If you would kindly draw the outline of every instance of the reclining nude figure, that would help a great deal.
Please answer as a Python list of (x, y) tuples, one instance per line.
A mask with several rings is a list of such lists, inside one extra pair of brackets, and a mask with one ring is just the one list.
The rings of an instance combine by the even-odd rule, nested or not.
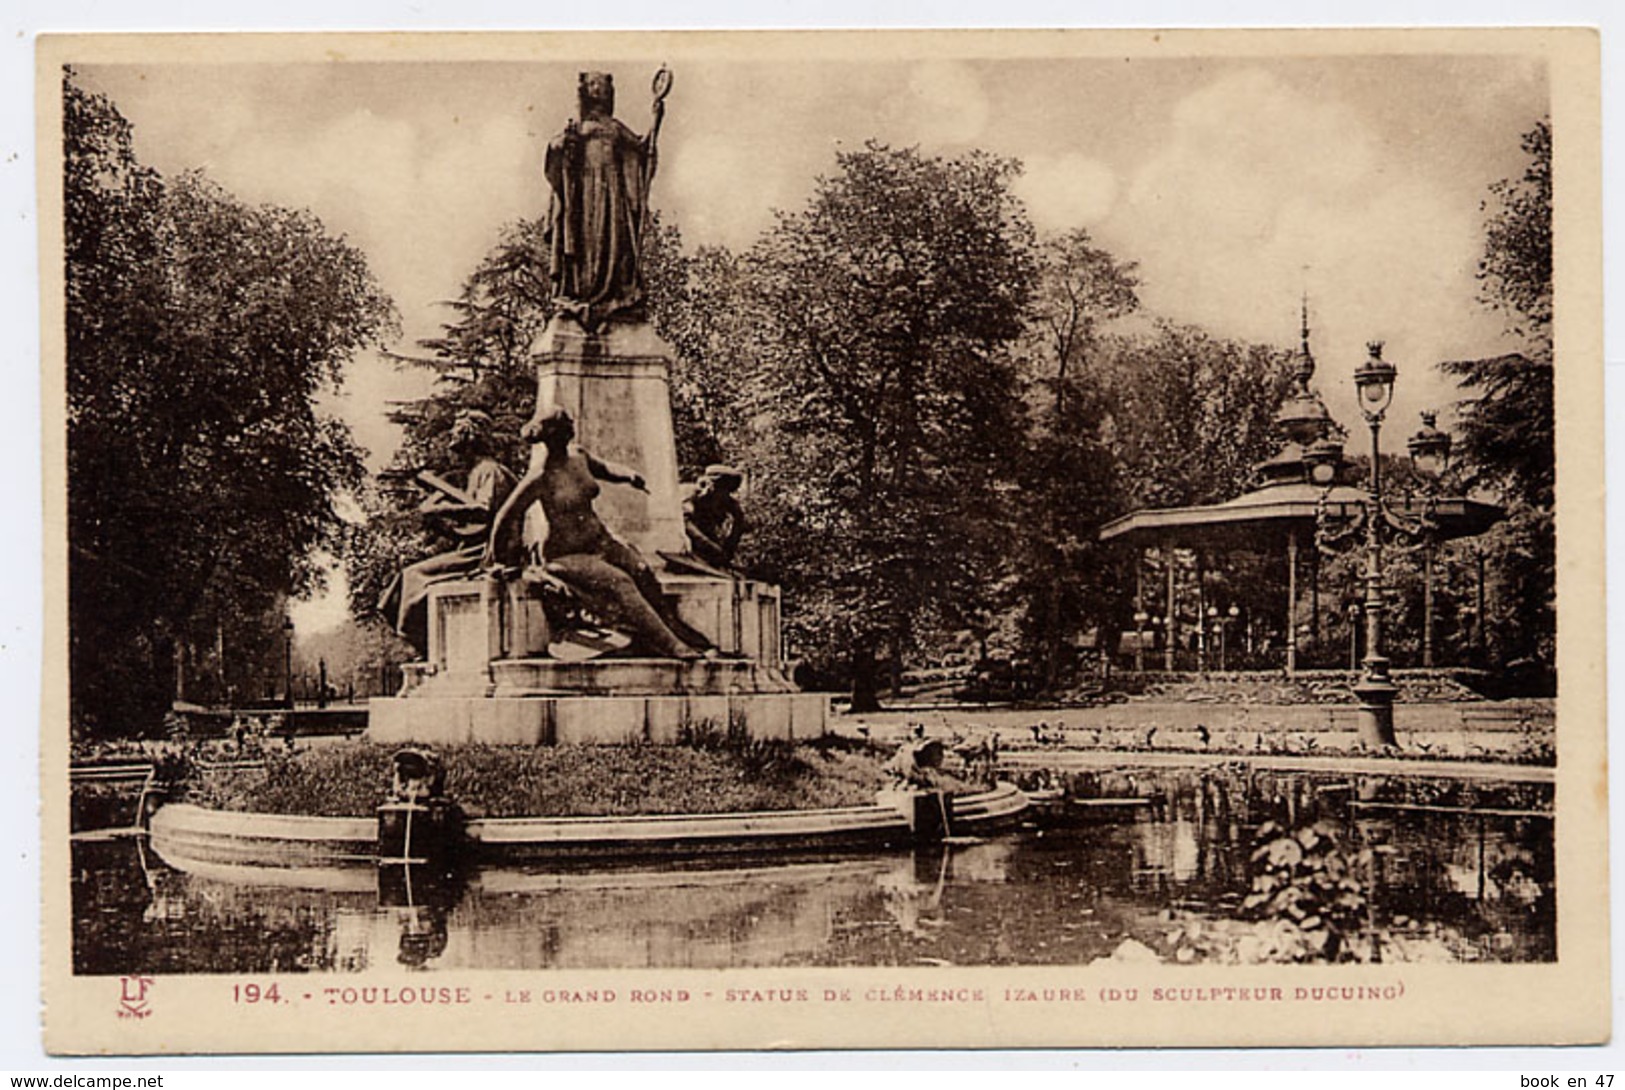
[(541, 504), (547, 520), (547, 532), (542, 544), (543, 569), (574, 590), (592, 611), (625, 630), (648, 652), (667, 658), (696, 659), (710, 644), (668, 608), (656, 576), (638, 550), (610, 533), (593, 508), (602, 481), (627, 484), (647, 492), (643, 478), (637, 472), (605, 462), (574, 446), (575, 428), (568, 411), (558, 409), (524, 427), (525, 439), (546, 446), (546, 459), (519, 482), (493, 520), (486, 565), (525, 566), (523, 538), (524, 517), (535, 502)]

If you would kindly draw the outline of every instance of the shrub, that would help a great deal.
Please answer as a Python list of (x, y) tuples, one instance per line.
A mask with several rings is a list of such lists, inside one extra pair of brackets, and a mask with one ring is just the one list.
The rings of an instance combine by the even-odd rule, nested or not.
[[(439, 750), (447, 772), (446, 793), (470, 813), (492, 816), (584, 816), (803, 809), (866, 805), (886, 782), (877, 757), (853, 745), (752, 740), (708, 734), (687, 745), (624, 745), (537, 747), (466, 745)], [(368, 815), (385, 796), (395, 747), (348, 742), (294, 753), (268, 755), (261, 769), (212, 769), (187, 784), (186, 801), (221, 809), (334, 816)]]

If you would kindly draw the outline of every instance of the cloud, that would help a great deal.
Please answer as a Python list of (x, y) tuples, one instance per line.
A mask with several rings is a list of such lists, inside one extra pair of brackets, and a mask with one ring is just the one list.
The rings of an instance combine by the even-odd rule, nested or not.
[[(382, 288), (395, 300), (403, 319), (403, 345), (410, 349), (416, 340), (437, 333), (448, 312), (434, 304), (456, 296), (463, 280), (489, 248), (503, 222), (539, 214), (546, 206), (545, 184), (539, 170), (540, 155), (521, 118), (497, 114), (470, 122), (449, 114), (413, 121), (382, 116), (360, 107), (317, 124), (266, 131), (256, 138), (223, 145), (209, 164), (209, 173), (242, 199), (310, 208), (333, 230), (363, 251)], [(431, 387), (429, 372), (406, 371), (369, 354), (350, 367), (344, 393), (329, 406), (350, 423), (358, 440), (380, 464), (399, 441), (398, 428), (386, 421), (387, 400), (425, 395)]]
[(687, 138), (668, 152), (662, 144), (660, 169), (651, 199), (657, 207), (670, 208), (687, 242), (722, 243), (742, 250), (772, 223), (772, 208), (784, 206), (786, 173), (764, 157), (761, 151), (730, 133), (703, 133)]
[(413, 122), (379, 116), (359, 108), (318, 126), (242, 143), (215, 166), (222, 183), (244, 196), (260, 192), (282, 203), (310, 206), (331, 228), (344, 232), (367, 253), (372, 267), (410, 319), (426, 304), (455, 293), (461, 279), (489, 246), (500, 223), (546, 207), (542, 179), (526, 174), (527, 140), (521, 119), (498, 115), (471, 124), (452, 118)]
[(1390, 155), (1379, 135), (1354, 112), (1261, 71), (1241, 71), (1206, 85), (1176, 105), (1167, 141), (1135, 173), (1103, 236), (1142, 266), (1144, 300), (1151, 310), (1229, 336), (1285, 345), (1294, 340), (1299, 292), (1309, 290), (1323, 389), (1346, 422), (1354, 415), (1345, 374), (1357, 363), (1366, 339), (1386, 339), (1391, 357), (1409, 363), (1399, 397), (1408, 412), (1418, 402), (1452, 397), (1427, 365), (1461, 354), (1463, 329), (1473, 309), (1473, 273), (1481, 240), (1476, 208), (1453, 198), (1447, 189)]
[(974, 143), (987, 127), (990, 111), (989, 99), (978, 75), (967, 63), (948, 61), (927, 61), (910, 67), (906, 84), (880, 112), (886, 128), (900, 143), (930, 146)]
[(1016, 193), (1025, 202), (1035, 224), (1042, 229), (1059, 232), (1075, 227), (1092, 226), (1105, 218), (1112, 210), (1118, 197), (1119, 185), (1116, 173), (1106, 164), (1079, 153), (1070, 152), (1060, 155), (1029, 155), (1025, 161), (1023, 173), (1014, 186)]

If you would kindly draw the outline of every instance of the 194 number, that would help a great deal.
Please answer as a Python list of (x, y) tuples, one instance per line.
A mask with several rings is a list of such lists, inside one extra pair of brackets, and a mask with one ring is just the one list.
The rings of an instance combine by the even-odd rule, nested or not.
[(243, 1004), (270, 1003), (274, 1004), (281, 1002), (278, 985), (272, 984), (263, 988), (259, 984), (250, 983), (233, 985), (233, 1002)]

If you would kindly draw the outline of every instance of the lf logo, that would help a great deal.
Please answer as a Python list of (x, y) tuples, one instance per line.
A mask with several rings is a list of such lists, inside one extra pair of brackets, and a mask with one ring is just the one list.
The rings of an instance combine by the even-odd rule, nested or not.
[(154, 981), (151, 977), (122, 977), (119, 1018), (145, 1018), (152, 1014), (147, 997)]

